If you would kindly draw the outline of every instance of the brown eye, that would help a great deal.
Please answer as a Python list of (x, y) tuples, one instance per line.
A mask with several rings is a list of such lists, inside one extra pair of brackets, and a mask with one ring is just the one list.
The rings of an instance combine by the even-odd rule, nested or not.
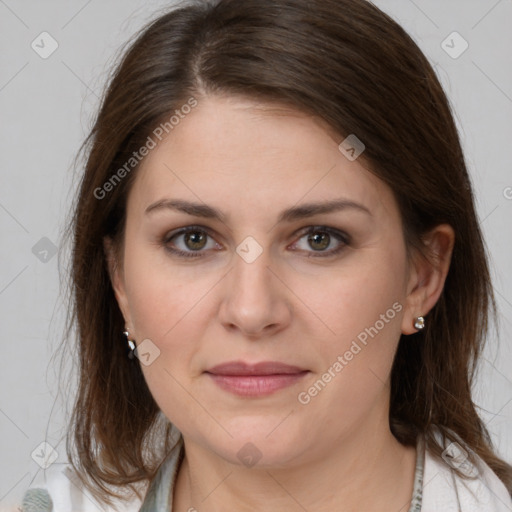
[(199, 250), (203, 248), (206, 244), (206, 240), (207, 236), (204, 232), (198, 231), (191, 231), (184, 234), (184, 242), (186, 246), (192, 250)]
[(316, 232), (318, 233), (308, 235), (308, 242), (314, 250), (322, 250), (326, 249), (329, 245), (330, 241), (330, 235), (325, 232)]
[(216, 244), (212, 244), (213, 246), (208, 247), (208, 242), (211, 237), (205, 229), (198, 227), (191, 226), (166, 235), (162, 241), (162, 243), (167, 251), (177, 256), (190, 257), (199, 257), (204, 256), (208, 249), (213, 248)]
[[(328, 257), (340, 253), (350, 242), (350, 237), (346, 234), (335, 229), (321, 226), (315, 226), (310, 228), (301, 236), (300, 240), (306, 238), (306, 243), (301, 247), (297, 247), (301, 250), (310, 253), (307, 257)], [(334, 245), (334, 249), (325, 250), (332, 245)], [(300, 245), (298, 241), (294, 246)]]

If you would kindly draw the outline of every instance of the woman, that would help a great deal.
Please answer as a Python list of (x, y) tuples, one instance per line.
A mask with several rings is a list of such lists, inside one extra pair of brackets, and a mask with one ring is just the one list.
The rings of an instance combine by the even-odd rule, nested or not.
[[(190, 3), (158, 18), (135, 39), (113, 76), (86, 147), (88, 158), (71, 225), (73, 239), (72, 288), (80, 351), (80, 386), (68, 439), (75, 497), (62, 497), (64, 483), (25, 497), (27, 511), (34, 499), (77, 510), (94, 498), (116, 510), (215, 511), (219, 510), (340, 511), (512, 511), (512, 468), (496, 454), (471, 398), (471, 383), (487, 330), (489, 309), (495, 308), (483, 239), (475, 212), (473, 192), (447, 99), (429, 63), (411, 38), (391, 18), (364, 0), (243, 0)], [(122, 494), (132, 488), (138, 495)]]

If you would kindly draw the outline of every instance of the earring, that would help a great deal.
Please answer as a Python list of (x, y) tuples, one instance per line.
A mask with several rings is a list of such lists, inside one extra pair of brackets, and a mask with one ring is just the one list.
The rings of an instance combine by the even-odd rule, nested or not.
[(423, 329), (425, 326), (425, 321), (423, 316), (418, 316), (420, 317), (417, 317), (414, 323), (414, 327), (419, 330)]
[(128, 358), (133, 360), (134, 356), (134, 352), (136, 348), (134, 341), (129, 339), (129, 332), (127, 327), (125, 327), (126, 330), (122, 333), (125, 335), (127, 343), (129, 347), (128, 354)]

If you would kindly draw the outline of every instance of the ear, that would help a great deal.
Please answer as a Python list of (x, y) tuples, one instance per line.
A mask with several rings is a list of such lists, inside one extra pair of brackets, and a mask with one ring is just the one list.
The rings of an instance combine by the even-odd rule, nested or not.
[(113, 241), (110, 237), (104, 237), (103, 242), (103, 246), (110, 278), (117, 302), (125, 320), (125, 325), (129, 328), (133, 326), (128, 303), (125, 288), (123, 269), (118, 260), (118, 256)]
[(419, 316), (425, 317), (437, 302), (442, 292), (449, 269), (455, 240), (455, 234), (453, 228), (447, 224), (439, 224), (422, 238), (426, 246), (427, 259), (421, 257), (417, 254), (412, 259), (410, 269), (405, 310), (402, 320), (401, 330), (403, 334), (412, 334), (418, 331), (414, 326), (415, 319)]

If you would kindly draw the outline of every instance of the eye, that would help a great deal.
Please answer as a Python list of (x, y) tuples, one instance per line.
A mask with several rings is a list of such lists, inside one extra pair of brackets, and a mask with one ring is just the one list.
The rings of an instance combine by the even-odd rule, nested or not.
[[(177, 232), (166, 235), (163, 242), (167, 251), (181, 257), (201, 257), (203, 252), (202, 249), (207, 248), (207, 240), (210, 235), (205, 229), (197, 226), (190, 226)], [(182, 240), (181, 248), (176, 249), (171, 246), (181, 245), (171, 241), (180, 240), (180, 237)]]
[[(300, 240), (306, 237), (306, 244), (314, 250), (309, 252), (308, 248), (300, 249), (311, 253), (308, 257), (328, 257), (340, 253), (350, 241), (349, 235), (335, 229), (323, 226), (314, 226), (309, 228), (301, 237)], [(331, 245), (334, 237), (338, 242), (334, 249), (324, 250)], [(298, 242), (293, 245), (298, 245)]]
[[(212, 238), (207, 229), (199, 226), (189, 226), (176, 232), (171, 233), (165, 236), (162, 242), (168, 252), (179, 257), (193, 258), (204, 257), (206, 251), (221, 247), (213, 241), (208, 248), (208, 238)], [(303, 233), (299, 240), (306, 238), (306, 242), (314, 251), (310, 251), (307, 247), (298, 249), (310, 253), (307, 257), (328, 257), (340, 253), (350, 242), (350, 237), (346, 234), (335, 229), (323, 226), (313, 226)], [(338, 241), (334, 249), (324, 250), (333, 244), (333, 239)], [(300, 242), (296, 242), (290, 247), (296, 248)]]

